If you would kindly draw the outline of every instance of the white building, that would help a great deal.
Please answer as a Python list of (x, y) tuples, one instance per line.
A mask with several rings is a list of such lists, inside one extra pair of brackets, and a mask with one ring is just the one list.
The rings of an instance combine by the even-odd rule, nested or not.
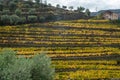
[(102, 17), (107, 20), (118, 20), (119, 18), (119, 14), (111, 11), (104, 11), (106, 12), (102, 13)]

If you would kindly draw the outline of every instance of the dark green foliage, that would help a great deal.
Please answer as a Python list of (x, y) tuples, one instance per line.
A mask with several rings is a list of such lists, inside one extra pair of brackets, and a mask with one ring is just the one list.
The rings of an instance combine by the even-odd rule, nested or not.
[(50, 58), (49, 58), (44, 54), (38, 55), (34, 57), (31, 59), (22, 57), (20, 58), (21, 57), (17, 58), (16, 56), (16, 52), (15, 52), (11, 50), (6, 49), (1, 52), (0, 53), (0, 80), (53, 80), (54, 70), (55, 69), (51, 68), (51, 62)]
[(90, 10), (88, 9), (87, 8), (85, 12), (86, 16), (90, 16)]
[(2, 2), (0, 2), (0, 11), (3, 11), (3, 8), (4, 6)]
[(33, 4), (33, 0), (27, 0), (27, 4), (31, 5), (30, 6), (30, 7), (34, 7), (32, 6)]
[(46, 18), (47, 22), (48, 21), (54, 20), (52, 21), (56, 20), (56, 16), (55, 16), (54, 12), (50, 11), (48, 16)]
[(15, 60), (15, 52), (14, 52), (10, 50), (2, 50), (4, 51), (0, 52), (0, 80), (5, 80), (5, 76), (4, 76), (6, 72), (6, 71), (9, 67), (9, 65), (13, 65)]
[(5, 15), (7, 15), (11, 12), (8, 10), (3, 10), (2, 14)]
[(66, 9), (68, 7), (66, 6), (62, 6), (63, 9)]
[(24, 4), (25, 9), (26, 8), (30, 8), (30, 5), (28, 4)]
[(7, 25), (5, 24), (10, 25), (16, 25), (20, 23), (25, 23), (26, 22), (26, 18), (24, 17), (20, 17), (16, 15), (10, 15), (12, 16), (8, 15), (2, 15), (1, 18), (1, 20), (0, 20), (3, 25)]
[(36, 4), (38, 4), (39, 6), (40, 0), (35, 0)]
[(28, 21), (32, 23), (33, 22), (37, 22), (37, 16), (28, 16)]
[(10, 16), (8, 15), (3, 15), (2, 14), (1, 19), (2, 24), (10, 24)]
[(79, 12), (83, 12), (85, 9), (85, 8), (81, 6), (77, 8), (78, 13)]
[(12, 12), (13, 11), (16, 9), (17, 5), (14, 1), (11, 1), (9, 4), (9, 8)]
[(34, 9), (30, 9), (28, 13), (31, 15), (35, 14), (36, 10)]
[(39, 17), (39, 21), (41, 22), (45, 22), (45, 17), (41, 17), (43, 16)]
[(5, 69), (5, 72), (3, 69), (4, 73), (4, 80), (32, 80), (31, 77), (30, 71), (32, 67), (32, 62), (28, 59), (22, 58), (18, 58), (20, 59), (15, 59), (14, 63), (12, 64), (8, 64), (10, 65), (6, 68), (8, 69)]
[(19, 16), (23, 13), (22, 12), (20, 9), (16, 9), (15, 12), (16, 15)]
[(22, 24), (26, 23), (26, 18), (24, 17), (20, 17), (20, 24)]
[(57, 3), (56, 8), (60, 8), (60, 5), (58, 4)]
[(33, 63), (34, 63), (32, 71), (32, 79), (35, 80), (53, 80), (53, 79), (54, 75), (53, 77), (54, 72), (54, 68), (53, 70), (51, 66), (50, 67), (51, 63), (51, 59), (46, 56), (45, 54), (40, 54), (42, 55), (38, 55), (33, 58)]
[(10, 15), (10, 23), (14, 25), (18, 24), (20, 21), (20, 17), (16, 15), (12, 15), (11, 17)]
[(34, 4), (34, 8), (39, 8), (39, 5), (38, 4)]

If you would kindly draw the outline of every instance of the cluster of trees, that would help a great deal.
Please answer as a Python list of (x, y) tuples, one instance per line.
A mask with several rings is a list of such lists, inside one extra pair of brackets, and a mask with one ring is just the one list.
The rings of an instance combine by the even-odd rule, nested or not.
[[(44, 5), (42, 1), (43, 0), (35, 0), (33, 3), (33, 0), (0, 0), (0, 25), (12, 25), (21, 24), (28, 23), (41, 22), (55, 20), (55, 16), (53, 12), (52, 14), (51, 11), (48, 16), (37, 15), (36, 13), (39, 12), (35, 9), (40, 8), (42, 8), (47, 6), (47, 1), (45, 1)], [(25, 10), (25, 11), (22, 10), (26, 9)]]
[[(67, 6), (62, 6), (62, 7), (58, 4), (57, 3), (56, 8), (52, 7), (53, 6), (49, 3), (50, 4), (47, 4), (47, 0), (44, 0), (44, 3), (43, 0), (0, 0), (0, 25), (14, 25), (28, 23), (43, 22), (48, 21), (52, 21), (50, 20), (54, 21), (57, 20), (58, 14), (58, 13), (51, 10), (52, 11), (46, 9), (50, 9), (50, 7), (56, 10), (56, 9), (61, 10), (58, 8), (63, 8), (65, 11), (67, 8)], [(84, 10), (86, 9), (83, 7), (78, 7), (76, 11), (79, 12), (84, 12), (85, 10), (85, 15), (88, 16), (90, 16), (90, 12), (89, 9)], [(38, 14), (42, 12), (46, 12), (49, 14), (46, 16), (40, 15)], [(71, 11), (75, 8), (73, 6), (69, 6), (69, 8)]]
[(41, 16), (37, 15), (34, 15), (36, 11), (34, 10), (36, 9), (31, 9), (28, 11), (28, 15), (27, 16), (23, 16), (21, 10), (20, 9), (16, 9), (14, 14), (10, 15), (9, 14), (9, 10), (5, 10), (3, 11), (3, 15), (1, 15), (0, 20), (0, 24), (3, 25), (7, 25), (5, 24), (10, 25), (14, 25), (28, 23), (42, 22), (54, 20), (56, 19), (56, 15), (55, 17), (54, 13), (50, 12), (48, 13), (49, 15), (45, 17), (40, 15)]
[[(82, 12), (86, 13), (85, 14), (86, 16), (90, 16), (90, 12), (91, 13), (89, 9), (85, 9), (85, 8), (81, 6), (76, 8), (78, 9), (73, 11)], [(67, 9), (67, 8), (71, 10), (71, 11), (75, 8), (73, 6), (69, 6), (69, 7), (63, 5), (62, 7), (58, 4), (57, 3), (56, 8), (60, 8)], [(84, 11), (85, 11), (86, 12), (84, 12)]]
[(3, 9), (8, 9), (13, 12), (14, 10), (15, 12), (16, 8), (20, 8), (18, 9), (25, 8), (31, 8), (36, 7), (34, 8), (38, 7), (36, 8), (45, 7), (47, 5), (47, 1), (43, 2), (45, 3), (43, 4), (42, 0), (0, 0), (0, 11), (5, 10)]
[(22, 57), (18, 58), (16, 56), (16, 52), (15, 52), (11, 50), (6, 49), (1, 52), (0, 53), (0, 80), (53, 80), (54, 78), (54, 72), (55, 72), (53, 68), (51, 66), (51, 59), (44, 54), (41, 54), (36, 56), (32, 58), (26, 58)]

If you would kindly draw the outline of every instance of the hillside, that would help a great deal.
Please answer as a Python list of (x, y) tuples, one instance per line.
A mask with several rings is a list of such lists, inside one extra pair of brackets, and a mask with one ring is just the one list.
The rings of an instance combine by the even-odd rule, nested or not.
[[(108, 10), (106, 10), (101, 10), (97, 12), (93, 12), (92, 11), (91, 16), (95, 16), (104, 12)], [(120, 14), (120, 9), (109, 9), (109, 11), (110, 11)]]
[[(0, 25), (12, 25), (23, 24), (32, 23), (47, 22), (51, 21), (64, 20), (70, 20), (81, 19), (85, 19), (89, 17), (85, 15), (85, 13), (77, 11), (73, 11), (72, 9), (70, 10), (67, 9), (66, 6), (60, 7), (59, 5), (55, 7), (50, 4), (37, 2), (36, 1), (28, 0), (1, 0), (0, 3)], [(41, 0), (37, 0), (39, 1)]]
[(31, 57), (35, 55), (37, 53), (45, 53), (50, 57), (52, 58), (52, 63), (55, 68), (56, 73), (55, 80), (63, 80), (72, 79), (76, 80), (87, 79), (95, 80), (100, 79), (118, 79), (120, 78), (120, 47), (119, 49), (120, 43), (120, 26), (117, 24), (109, 24), (108, 21), (84, 21), (78, 20), (76, 21), (68, 21), (54, 22), (42, 24), (38, 23), (37, 24), (33, 24), (17, 26), (12, 26), (0, 27), (0, 49), (5, 48), (10, 48), (16, 51), (17, 51), (17, 55), (20, 57), (24, 56), (27, 57)]

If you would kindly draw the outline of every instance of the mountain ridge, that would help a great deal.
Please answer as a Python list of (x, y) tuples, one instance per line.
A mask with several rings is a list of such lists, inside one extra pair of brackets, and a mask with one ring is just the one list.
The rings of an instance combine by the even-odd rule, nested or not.
[(91, 12), (91, 16), (95, 16), (104, 12), (110, 10), (108, 11), (112, 11), (112, 12), (120, 14), (120, 9), (109, 9), (107, 10), (101, 10), (97, 12)]

